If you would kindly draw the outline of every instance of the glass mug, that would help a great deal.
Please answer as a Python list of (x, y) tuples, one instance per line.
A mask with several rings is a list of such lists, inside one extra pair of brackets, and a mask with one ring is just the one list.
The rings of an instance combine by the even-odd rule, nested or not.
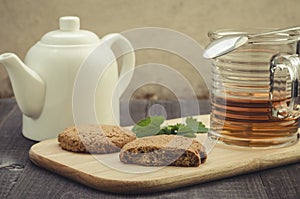
[[(209, 136), (214, 139), (218, 139), (222, 143), (241, 147), (266, 148), (273, 148), (287, 146), (296, 143), (299, 137), (298, 130), (298, 119), (300, 115), (298, 108), (298, 82), (300, 70), (300, 61), (297, 50), (299, 37), (299, 33), (295, 32), (286, 32), (265, 36), (261, 36), (250, 38), (246, 44), (224, 55), (214, 59), (214, 66), (212, 70), (211, 108), (210, 122), (211, 132)], [(253, 34), (264, 31), (251, 30), (247, 31), (225, 30), (220, 30), (215, 32), (210, 32), (209, 36), (212, 41), (225, 35), (244, 35)]]

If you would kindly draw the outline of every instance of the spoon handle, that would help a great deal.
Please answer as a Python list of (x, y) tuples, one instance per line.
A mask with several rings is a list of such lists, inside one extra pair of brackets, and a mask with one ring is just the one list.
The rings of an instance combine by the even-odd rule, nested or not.
[(272, 34), (287, 32), (290, 31), (295, 31), (299, 30), (300, 32), (300, 26), (292, 26), (294, 27), (290, 27), (281, 29), (268, 32), (261, 33), (252, 35), (248, 35), (248, 38), (251, 38), (261, 36), (273, 35)]

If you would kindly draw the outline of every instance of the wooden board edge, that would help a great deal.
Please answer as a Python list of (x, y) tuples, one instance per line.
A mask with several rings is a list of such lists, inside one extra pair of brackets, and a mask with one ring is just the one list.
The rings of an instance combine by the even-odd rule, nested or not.
[[(122, 181), (109, 179), (98, 177), (82, 172), (76, 172), (71, 168), (60, 163), (54, 161), (47, 157), (40, 154), (35, 150), (42, 142), (40, 142), (32, 146), (29, 152), (29, 156), (31, 161), (36, 165), (44, 168), (60, 175), (76, 181), (82, 184), (98, 190), (114, 193), (129, 194), (137, 194), (159, 192), (203, 183), (225, 178), (253, 172), (260, 170), (271, 168), (287, 164), (290, 164), (299, 161), (299, 158), (290, 158), (283, 163), (278, 162), (276, 165), (269, 165), (265, 163), (260, 160), (253, 160), (249, 163), (247, 163), (248, 166), (251, 165), (251, 167), (246, 169), (246, 170), (242, 167), (237, 168), (235, 167), (225, 173), (208, 174), (208, 176), (201, 176), (193, 174), (183, 176), (179, 181), (173, 181), (168, 178), (157, 180), (147, 182), (146, 180), (143, 184), (137, 180)], [(60, 168), (59, 170), (56, 168)]]

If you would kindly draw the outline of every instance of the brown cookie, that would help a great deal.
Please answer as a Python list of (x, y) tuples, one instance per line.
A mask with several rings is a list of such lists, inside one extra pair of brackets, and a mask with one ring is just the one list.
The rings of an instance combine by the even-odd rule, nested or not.
[(136, 139), (136, 135), (129, 130), (118, 126), (106, 125), (102, 125), (98, 126), (94, 125), (90, 125), (88, 126), (70, 127), (66, 129), (58, 135), (58, 140), (59, 144), (63, 149), (75, 152), (80, 152), (99, 153), (101, 154), (118, 152), (125, 144)]
[(155, 136), (151, 136), (137, 139), (124, 145), (119, 155), (120, 161), (124, 163), (141, 165), (146, 166), (165, 166), (169, 165), (172, 166), (195, 167), (199, 166), (202, 163), (204, 163), (207, 157), (204, 146), (201, 143), (194, 139), (181, 136), (171, 135), (159, 135)]

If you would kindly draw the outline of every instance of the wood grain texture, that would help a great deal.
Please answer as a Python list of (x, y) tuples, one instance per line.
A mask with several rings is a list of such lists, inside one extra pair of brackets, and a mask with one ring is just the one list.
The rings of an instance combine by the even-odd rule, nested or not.
[[(0, 102), (0, 180), (0, 198), (5, 198), (7, 197), (22, 174), (26, 164), (29, 160), (28, 155), (28, 151), (30, 148), (30, 146), (35, 143), (23, 138), (20, 131), (21, 127), (21, 114), (14, 100), (10, 99), (1, 99)], [(16, 141), (19, 140), (19, 142)]]
[(270, 199), (271, 198), (277, 199), (286, 198), (300, 198), (300, 191), (299, 187), (300, 183), (300, 165), (298, 164), (293, 164), (295, 165), (290, 165), (288, 170), (284, 168), (271, 169), (263, 171), (260, 175), (264, 186), (266, 187), (266, 192)]
[[(30, 151), (30, 159), (36, 164), (42, 167), (96, 189), (119, 193), (148, 193), (167, 190), (190, 185), (233, 176), (296, 162), (300, 161), (300, 145), (299, 143), (290, 147), (275, 149), (255, 149), (238, 149), (217, 144), (209, 155), (206, 163), (197, 168), (164, 167), (153, 172), (145, 173), (134, 173), (119, 171), (119, 169), (123, 169), (127, 166), (119, 162), (117, 154), (93, 156), (89, 154), (81, 154), (69, 152), (61, 149), (58, 144), (56, 139), (51, 139), (35, 144)], [(143, 167), (130, 165), (127, 171), (143, 171)], [(196, 117), (208, 125), (208, 114)], [(101, 162), (108, 158), (111, 160), (116, 159), (110, 165), (106, 166)], [(167, 124), (174, 124), (181, 121), (181, 119), (169, 120)]]

